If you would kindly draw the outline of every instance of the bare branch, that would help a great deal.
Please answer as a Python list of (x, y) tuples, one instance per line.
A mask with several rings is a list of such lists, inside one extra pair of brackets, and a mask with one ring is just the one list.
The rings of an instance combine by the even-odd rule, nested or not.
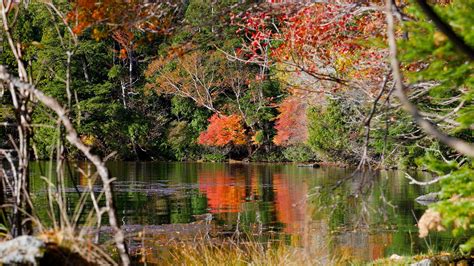
[(13, 77), (9, 74), (4, 66), (0, 66), (0, 80), (11, 84), (34, 95), (38, 100), (57, 114), (66, 130), (66, 139), (84, 154), (95, 166), (102, 181), (106, 200), (106, 205), (109, 218), (109, 222), (114, 231), (114, 239), (122, 261), (123, 265), (129, 265), (130, 261), (127, 252), (124, 241), (124, 235), (118, 223), (113, 204), (113, 198), (111, 182), (108, 170), (101, 158), (90, 151), (90, 147), (86, 146), (80, 139), (76, 131), (67, 115), (67, 111), (53, 98), (46, 95), (41, 91), (37, 89), (32, 85)]
[(410, 183), (408, 184), (414, 184), (422, 186), (430, 185), (438, 182), (443, 179), (447, 178), (449, 175), (450, 174), (446, 175), (437, 177), (429, 181), (422, 182), (417, 180), (412, 177), (407, 173), (405, 173), (405, 177), (410, 180)]

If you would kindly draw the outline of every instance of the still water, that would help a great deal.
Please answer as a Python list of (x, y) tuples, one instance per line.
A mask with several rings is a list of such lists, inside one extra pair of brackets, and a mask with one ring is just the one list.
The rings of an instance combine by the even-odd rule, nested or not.
[[(357, 261), (368, 261), (396, 254), (407, 255), (425, 252), (429, 249), (439, 250), (451, 247), (457, 243), (446, 234), (435, 234), (426, 239), (418, 239), (416, 222), (427, 207), (415, 202), (414, 198), (437, 189), (410, 185), (402, 171), (389, 171), (353, 175), (354, 170), (328, 167), (316, 168), (297, 167), (291, 164), (258, 164), (110, 162), (108, 166), (113, 177), (117, 178), (115, 185), (117, 210), (124, 230), (130, 235), (129, 246), (138, 248), (142, 243), (133, 234), (146, 229), (152, 235), (156, 246), (161, 246), (171, 239), (194, 239), (198, 236), (226, 238), (241, 234), (253, 236), (257, 239), (269, 239), (263, 236), (276, 236), (287, 244), (308, 250), (325, 258), (347, 257)], [(70, 188), (67, 194), (71, 199), (67, 204), (72, 213), (76, 201), (74, 185), (79, 188), (87, 186), (88, 179), (85, 174), (92, 168), (84, 163), (76, 163), (81, 170), (70, 169), (73, 176), (67, 183)], [(38, 176), (47, 172), (47, 164), (36, 163), (32, 166), (33, 189), (39, 192), (43, 191), (44, 182)], [(38, 192), (35, 203), (39, 208), (46, 203)], [(428, 174), (410, 173), (420, 181), (429, 178)]]

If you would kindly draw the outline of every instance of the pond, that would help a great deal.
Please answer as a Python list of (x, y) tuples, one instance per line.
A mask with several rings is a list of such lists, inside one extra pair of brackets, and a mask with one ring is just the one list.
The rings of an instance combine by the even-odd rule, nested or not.
[[(170, 240), (192, 240), (198, 237), (227, 238), (238, 234), (252, 236), (257, 242), (276, 238), (289, 245), (304, 249), (325, 258), (346, 257), (354, 261), (368, 261), (389, 256), (393, 254), (408, 255), (435, 250), (449, 249), (458, 242), (445, 233), (435, 234), (426, 239), (419, 239), (415, 223), (427, 207), (414, 201), (417, 196), (433, 191), (436, 187), (422, 187), (409, 184), (402, 171), (387, 171), (357, 174), (351, 169), (328, 167), (315, 168), (301, 167), (291, 164), (264, 164), (109, 162), (108, 166), (113, 177), (117, 178), (115, 185), (117, 211), (124, 229), (130, 237), (128, 243), (131, 249), (139, 249), (146, 244), (150, 250), (166, 244)], [(79, 162), (76, 166), (82, 169), (82, 173), (71, 168), (73, 179), (68, 181), (68, 212), (73, 212), (77, 196), (74, 184), (79, 190), (87, 185), (88, 179), (84, 174), (91, 170), (89, 165)], [(44, 183), (38, 176), (48, 170), (47, 163), (34, 163), (32, 167), (33, 178), (32, 187), (37, 192), (34, 200), (36, 209), (47, 209), (47, 204), (44, 196)], [(416, 179), (423, 180), (430, 177), (426, 173), (411, 173)], [(155, 251), (146, 256), (159, 255)], [(150, 261), (159, 258), (146, 258)], [(142, 235), (146, 230), (147, 238)]]

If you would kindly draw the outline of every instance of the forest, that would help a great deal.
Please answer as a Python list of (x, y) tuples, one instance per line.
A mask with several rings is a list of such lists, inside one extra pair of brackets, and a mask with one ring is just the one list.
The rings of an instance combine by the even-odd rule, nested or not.
[[(364, 191), (394, 188), (383, 184), (378, 187), (365, 179), (395, 173), (408, 185), (415, 186), (437, 198), (411, 217), (416, 219), (412, 234), (427, 240), (433, 233), (452, 240), (449, 260), (473, 263), (474, 240), (474, 2), (469, 0), (332, 1), (140, 0), (3, 0), (1, 4), (0, 63), (0, 192), (0, 263), (58, 263), (66, 265), (99, 264), (146, 264), (145, 245), (131, 236), (126, 223), (127, 196), (138, 202), (148, 202), (139, 197), (153, 197), (156, 207), (166, 198), (169, 207), (182, 197), (189, 197), (190, 218), (182, 218), (186, 211), (180, 207), (172, 210), (168, 222), (136, 222), (144, 226), (171, 224), (199, 224), (201, 216), (206, 226), (223, 226), (231, 222), (230, 231), (239, 231), (242, 215), (259, 214), (249, 220), (246, 235), (265, 218), (269, 224), (259, 229), (258, 241), (247, 235), (242, 248), (233, 235), (230, 245), (224, 237), (211, 237), (212, 247), (186, 247), (191, 250), (203, 248), (190, 259), (181, 249), (166, 263), (186, 265), (220, 265), (219, 254), (224, 252), (230, 265), (265, 264), (340, 264), (336, 255), (328, 261), (299, 260), (298, 254), (285, 261), (286, 244), (273, 249), (265, 246), (273, 219), (281, 223), (283, 233), (293, 234), (287, 222), (300, 214), (283, 212), (282, 206), (300, 198), (293, 186), (316, 198), (343, 213), (341, 201), (350, 197), (332, 198), (320, 191), (328, 184), (308, 181), (314, 188), (307, 188), (298, 183), (302, 171), (324, 171), (337, 168), (331, 190), (344, 189), (356, 180), (361, 184), (351, 200), (363, 200)], [(163, 184), (143, 183), (121, 176), (120, 165), (156, 166), (156, 172), (182, 170), (182, 176), (197, 176), (199, 185), (190, 196), (180, 190), (173, 195), (173, 177)], [(24, 235), (33, 236), (50, 246), (42, 259), (13, 260), (2, 245)], [(241, 183), (248, 190), (238, 190), (240, 181), (228, 182), (246, 174), (259, 176), (260, 187), (252, 181)], [(265, 171), (258, 167), (267, 164), (276, 193), (265, 190)], [(244, 209), (256, 200), (262, 201), (255, 211)], [(264, 202), (274, 202), (275, 210), (262, 210)], [(390, 204), (383, 194), (378, 195), (381, 200), (371, 204)], [(101, 229), (108, 226), (110, 236), (100, 237)], [(69, 262), (58, 262), (60, 254), (68, 254)], [(138, 241), (139, 251), (134, 253), (130, 241)], [(206, 183), (222, 186), (223, 190), (207, 188)], [(170, 259), (170, 255), (162, 254), (162, 262), (147, 262), (161, 264)], [(409, 252), (408, 261), (423, 252)], [(391, 257), (386, 249), (377, 259)], [(331, 231), (339, 230), (328, 217)], [(437, 250), (429, 259), (445, 251)], [(205, 253), (206, 261), (198, 260)], [(230, 209), (219, 212), (224, 205)]]

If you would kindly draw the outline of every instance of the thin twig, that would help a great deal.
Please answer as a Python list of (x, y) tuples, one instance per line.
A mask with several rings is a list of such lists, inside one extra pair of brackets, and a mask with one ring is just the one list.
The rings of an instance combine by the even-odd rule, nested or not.
[(410, 180), (410, 183), (408, 184), (414, 184), (422, 186), (430, 185), (438, 182), (441, 180), (446, 178), (449, 177), (449, 174), (447, 175), (437, 177), (429, 181), (424, 181), (426, 182), (419, 181), (410, 176), (408, 173), (405, 173), (405, 177)]

